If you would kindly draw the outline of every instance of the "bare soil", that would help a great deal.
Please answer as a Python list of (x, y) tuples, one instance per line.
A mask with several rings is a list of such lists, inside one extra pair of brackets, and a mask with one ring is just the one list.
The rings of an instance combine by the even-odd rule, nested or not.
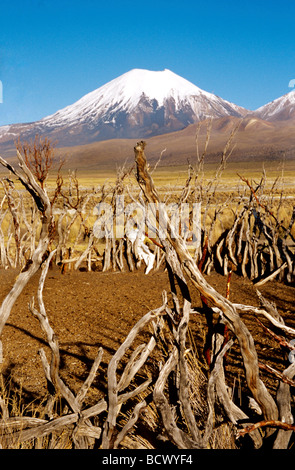
[[(145, 275), (143, 267), (135, 272), (118, 273), (114, 272), (103, 273), (98, 271), (87, 272), (79, 271), (62, 274), (56, 266), (49, 270), (44, 289), (44, 300), (49, 321), (59, 340), (61, 356), (61, 376), (73, 391), (77, 391), (85, 379), (99, 348), (103, 346), (104, 354), (98, 376), (88, 398), (90, 404), (106, 392), (106, 371), (109, 360), (135, 324), (144, 314), (162, 305), (162, 290), (169, 292), (168, 274), (163, 270)], [(29, 311), (28, 304), (32, 296), (36, 296), (39, 276), (38, 272), (19, 297), (4, 328), (3, 335), (3, 346), (4, 362), (2, 372), (13, 389), (21, 388), (23, 397), (29, 400), (41, 398), (47, 394), (46, 382), (38, 352), (40, 348), (44, 348), (50, 361), (50, 352), (38, 320)], [(284, 351), (279, 344), (263, 331), (253, 316), (244, 314), (243, 319), (254, 337), (260, 361), (269, 364), (281, 372), (288, 364), (288, 351)], [(295, 327), (294, 287), (285, 285), (272, 281), (259, 289), (267, 299), (276, 303), (278, 310), (287, 325)], [(252, 283), (233, 274), (231, 282), (230, 301), (259, 306), (258, 297)], [(238, 345), (234, 345), (227, 357), (226, 370), (228, 379), (238, 390), (244, 387), (244, 375), (239, 353)], [(192, 314), (190, 327), (196, 344), (201, 351), (204, 345), (207, 328), (204, 316), (199, 314)], [(13, 270), (0, 270), (0, 302), (11, 289), (18, 272)], [(227, 278), (213, 272), (208, 279), (212, 286), (224, 295), (226, 291)], [(262, 377), (271, 392), (275, 393), (278, 382), (274, 375), (261, 371)], [(198, 292), (192, 288), (192, 304), (197, 307), (201, 305)], [(269, 325), (266, 319), (262, 318), (263, 324)]]

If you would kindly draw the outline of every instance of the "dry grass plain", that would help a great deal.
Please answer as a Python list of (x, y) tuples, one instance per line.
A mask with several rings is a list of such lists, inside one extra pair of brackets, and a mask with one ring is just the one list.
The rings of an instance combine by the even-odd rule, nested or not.
[[(167, 273), (163, 270), (145, 276), (142, 268), (135, 272), (117, 273), (82, 270), (64, 275), (55, 267), (49, 273), (44, 292), (45, 304), (49, 319), (58, 337), (61, 350), (61, 376), (72, 390), (78, 390), (86, 376), (99, 347), (103, 347), (105, 353), (102, 366), (86, 403), (92, 404), (102, 396), (106, 389), (106, 369), (109, 360), (137, 320), (150, 310), (160, 306), (162, 289), (170, 289)], [(4, 380), (5, 394), (9, 393), (12, 401), (18, 402), (15, 408), (23, 412), (30, 407), (32, 402), (38, 402), (46, 396), (46, 382), (38, 354), (40, 347), (47, 348), (45, 339), (37, 320), (28, 311), (28, 302), (32, 295), (36, 295), (38, 276), (35, 276), (19, 298), (4, 329), (3, 340), (5, 361), (1, 368)], [(238, 178), (239, 173), (254, 183), (259, 183), (264, 168), (267, 178), (267, 187), (270, 191), (275, 182), (278, 198), (282, 190), (288, 204), (288, 214), (295, 202), (295, 162), (289, 160), (284, 163), (258, 161), (254, 164), (245, 162), (229, 163), (218, 182), (216, 204), (233, 194), (238, 196), (245, 188), (245, 184)], [(163, 197), (173, 193), (176, 197), (185, 184), (188, 174), (187, 165), (165, 167), (160, 164), (153, 174), (155, 185)], [(284, 286), (277, 282), (271, 282), (261, 290), (272, 301), (277, 303), (278, 311), (290, 326), (294, 327), (294, 286)], [(257, 343), (260, 359), (281, 370), (285, 367), (286, 357), (282, 357), (277, 343), (270, 338), (261, 338), (259, 329), (254, 318), (247, 314), (245, 320)], [(77, 176), (81, 190), (88, 191), (106, 184), (114, 185), (116, 180), (116, 167), (106, 167), (100, 170), (78, 169)], [(246, 398), (243, 371), (233, 349), (228, 357), (226, 368), (233, 390), (241, 404)], [(251, 282), (234, 275), (231, 290), (231, 300), (257, 306), (259, 302)], [(200, 350), (204, 347), (206, 325), (201, 317), (195, 316), (192, 320), (192, 332)], [(0, 271), (1, 285), (1, 301), (12, 286), (18, 271), (9, 269)], [(226, 278), (213, 272), (208, 279), (219, 292), (225, 295)], [(216, 162), (204, 166), (204, 185), (214, 177), (216, 170)], [(275, 394), (278, 380), (267, 372), (261, 372), (272, 394)], [(124, 184), (136, 187), (135, 178), (131, 172)], [(54, 188), (56, 176), (54, 172), (47, 181), (48, 189)], [(199, 295), (195, 291), (192, 298), (196, 305), (200, 305)], [(62, 174), (66, 185), (69, 170), (63, 170)], [(155, 440), (155, 448), (161, 444)]]
[[(250, 180), (259, 182), (265, 169), (268, 187), (271, 188), (274, 182), (279, 178), (284, 185), (286, 193), (291, 194), (295, 193), (295, 159), (282, 161), (270, 161), (258, 159), (254, 161), (228, 161), (226, 167), (218, 181), (218, 188), (228, 190), (238, 189), (244, 185), (239, 178), (238, 174), (245, 177)], [(116, 181), (118, 168), (124, 167), (130, 171), (130, 175), (127, 179), (128, 184), (137, 185), (136, 181), (132, 174), (135, 168), (133, 159), (129, 158), (114, 165), (105, 165), (94, 169), (76, 166), (74, 160), (72, 165), (68, 164), (68, 168), (62, 170), (61, 173), (66, 182), (68, 177), (69, 171), (75, 171), (81, 187), (89, 189), (108, 183), (113, 185)], [(152, 174), (153, 179), (156, 187), (162, 192), (167, 188), (171, 188), (182, 189), (188, 177), (188, 163), (177, 165), (166, 165), (161, 161)], [(205, 184), (213, 179), (219, 164), (219, 161), (209, 163), (205, 163), (203, 175)], [(48, 187), (54, 187), (56, 180), (56, 171), (53, 170), (48, 179)], [(150, 164), (150, 170), (153, 170), (158, 161), (154, 159)], [(189, 162), (194, 169), (196, 165), (196, 161), (192, 160)], [(4, 175), (4, 171), (0, 167), (0, 175)]]

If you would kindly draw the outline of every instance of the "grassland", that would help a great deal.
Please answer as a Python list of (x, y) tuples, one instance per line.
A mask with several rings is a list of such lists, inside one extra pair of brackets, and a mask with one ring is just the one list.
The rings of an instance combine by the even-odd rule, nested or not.
[[(143, 269), (119, 274), (112, 272), (102, 273), (97, 269), (88, 272), (84, 265), (81, 270), (65, 271), (62, 276), (60, 267), (54, 265), (48, 277), (44, 294), (49, 320), (60, 341), (62, 362), (61, 373), (64, 381), (77, 393), (89, 371), (89, 367), (96, 356), (98, 345), (104, 347), (105, 355), (99, 376), (89, 395), (87, 404), (91, 405), (100, 399), (104, 392), (107, 363), (123, 341), (136, 321), (161, 302), (161, 292), (169, 288), (166, 272), (161, 269), (146, 277)], [(28, 311), (28, 300), (37, 289), (38, 280), (35, 276), (17, 301), (4, 332), (4, 352), (6, 360), (3, 366), (3, 378), (11, 380), (11, 390), (0, 382), (0, 391), (6, 400), (11, 400), (12, 416), (37, 413), (30, 408), (32, 403), (42, 403), (47, 391), (47, 385), (41, 365), (36, 359), (40, 347), (44, 342), (44, 336), (37, 321), (33, 321)], [(237, 174), (243, 175), (255, 186), (260, 180), (265, 169), (266, 176), (265, 193), (276, 184), (274, 193), (278, 202), (281, 192), (285, 197), (282, 208), (286, 213), (279, 216), (286, 219), (285, 226), (288, 226), (295, 197), (295, 163), (289, 160), (284, 164), (273, 161), (269, 162), (258, 161), (250, 164), (246, 162), (230, 162), (218, 180), (218, 198), (211, 199), (206, 221), (209, 226), (214, 219), (214, 213), (217, 203), (222, 207), (221, 220), (217, 219), (212, 243), (224, 229), (231, 228), (233, 213), (230, 206), (222, 205), (222, 198), (226, 199), (230, 195), (239, 195), (239, 187), (249, 194), (249, 189)], [(156, 187), (164, 196), (170, 193), (178, 197), (188, 177), (188, 165), (169, 166), (159, 165), (152, 174)], [(84, 194), (105, 184), (115, 185), (117, 176), (116, 167), (101, 167), (100, 170), (78, 169), (77, 174), (80, 192)], [(275, 299), (280, 313), (293, 327), (294, 317), (293, 287), (275, 282), (262, 287), (262, 292), (267, 293), (270, 299)], [(255, 340), (260, 359), (275, 367), (284, 365), (280, 350), (275, 343), (268, 344), (251, 315), (243, 315)], [(250, 305), (259, 303), (252, 283), (233, 273), (230, 296), (232, 301)], [(82, 220), (78, 218), (71, 227), (68, 239), (61, 240), (64, 247), (74, 246), (76, 252), (83, 252), (89, 240), (80, 231)], [(243, 381), (238, 392), (248, 394), (241, 365), (237, 361), (238, 354), (235, 349), (229, 357), (226, 372), (234, 389), (237, 377)], [(205, 319), (198, 315), (191, 320), (199, 357), (204, 348), (206, 327)], [(18, 441), (15, 446), (68, 447), (74, 446), (69, 434), (65, 434), (65, 442), (58, 443), (54, 435), (51, 441), (41, 440), (22, 444)], [(0, 272), (3, 288), (1, 293), (2, 299), (14, 282), (17, 270), (3, 268)], [(226, 277), (214, 272), (210, 276), (210, 282), (223, 296), (226, 290)], [(218, 164), (209, 163), (204, 166), (203, 182), (204, 186), (214, 178)], [(5, 244), (10, 238), (6, 233), (14, 234), (11, 220), (3, 219), (2, 224)], [(138, 188), (134, 174), (130, 173), (123, 182), (137, 192)], [(91, 229), (95, 220), (92, 212), (87, 209), (83, 223)], [(56, 182), (56, 172), (52, 171), (47, 183), (48, 190), (53, 192)], [(63, 169), (64, 189), (65, 194), (69, 183), (69, 172)], [(265, 376), (271, 392), (275, 392), (275, 379)], [(199, 293), (193, 290), (193, 305), (200, 305)], [(62, 220), (63, 226), (70, 222), (71, 217), (68, 213)], [(96, 248), (101, 256), (104, 247), (97, 244)], [(3, 196), (3, 189), (0, 184), (0, 202)], [(162, 441), (154, 443), (156, 447), (164, 445)], [(118, 425), (123, 426), (124, 415)], [(21, 188), (19, 181), (15, 187)], [(56, 212), (57, 221), (60, 215)], [(11, 243), (12, 252), (15, 246)]]
[[(250, 180), (259, 181), (264, 170), (266, 174), (268, 184), (272, 185), (278, 177), (284, 183), (287, 191), (293, 193), (293, 185), (295, 190), (295, 160), (288, 160), (284, 162), (272, 161), (240, 162), (229, 162), (219, 179), (219, 186), (232, 189), (241, 184), (238, 174), (243, 176)], [(183, 187), (188, 177), (188, 165), (180, 165), (166, 166), (160, 164), (152, 174), (156, 187), (160, 188), (167, 187)], [(99, 169), (90, 169), (82, 168), (78, 169), (76, 173), (79, 183), (82, 188), (90, 188), (100, 186), (107, 183), (114, 184), (117, 177), (117, 167), (107, 166), (103, 166)], [(204, 166), (204, 180), (209, 181), (214, 178), (218, 165), (215, 163), (206, 163)], [(56, 171), (53, 170), (48, 178), (47, 185), (54, 188), (56, 181)], [(128, 184), (136, 184), (132, 171), (127, 179)], [(66, 183), (69, 174), (69, 170), (64, 170), (61, 173)], [(130, 164), (126, 164), (126, 169), (132, 169), (132, 161)], [(0, 176), (4, 175), (3, 169)], [(153, 170), (153, 164), (150, 169)], [(74, 167), (71, 171), (75, 171)]]

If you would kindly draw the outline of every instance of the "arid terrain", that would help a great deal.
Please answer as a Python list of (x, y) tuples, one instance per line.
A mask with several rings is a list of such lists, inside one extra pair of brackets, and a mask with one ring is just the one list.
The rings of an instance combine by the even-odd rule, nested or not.
[[(187, 167), (168, 168), (157, 164), (145, 167), (144, 141), (134, 148), (136, 168), (120, 168), (97, 173), (92, 179), (90, 170), (77, 177), (75, 172), (51, 175), (44, 191), (42, 175), (30, 173), (20, 153), (18, 157), (27, 179), (12, 167), (10, 177), (2, 180), (3, 191), (1, 204), (0, 245), (0, 302), (17, 291), (12, 286), (24, 287), (20, 295), (16, 295), (12, 310), (4, 325), (2, 336), (3, 356), (1, 383), (2, 395), (9, 406), (9, 426), (14, 426), (13, 418), (37, 413), (39, 421), (24, 431), (5, 432), (4, 445), (13, 448), (22, 445), (88, 448), (95, 445), (113, 449), (117, 435), (124, 448), (132, 448), (135, 441), (125, 443), (121, 431), (137, 438), (131, 409), (144, 406), (146, 414), (136, 416), (143, 430), (136, 445), (158, 449), (167, 432), (169, 445), (194, 448), (187, 431), (183, 431), (183, 443), (168, 432), (171, 417), (165, 416), (159, 391), (162, 386), (170, 400), (165, 413), (173, 413), (181, 393), (181, 406), (186, 410), (187, 402), (182, 386), (189, 390), (195, 421), (205, 435), (199, 448), (236, 448), (236, 435), (226, 415), (222, 397), (212, 398), (209, 384), (217, 375), (209, 356), (219, 360), (225, 349), (216, 353), (214, 341), (230, 346), (224, 358), (224, 391), (234, 410), (256, 423), (260, 418), (250, 405), (251, 393), (263, 408), (266, 399), (271, 407), (276, 403), (278, 388), (289, 362), (291, 333), (284, 334), (265, 314), (270, 308), (253, 313), (262, 304), (254, 283), (264, 281), (259, 290), (266, 300), (275, 304), (277, 311), (270, 315), (280, 316), (288, 327), (294, 328), (294, 225), (292, 165), (268, 165), (261, 177), (261, 167), (239, 170), (237, 162), (230, 168), (223, 159), (219, 167), (193, 176)], [(140, 261), (141, 239), (132, 240), (127, 229), (131, 216), (129, 201), (142, 202), (142, 195), (154, 186), (159, 190), (144, 194), (149, 202), (152, 193), (157, 201), (200, 201), (189, 214), (174, 226), (172, 215), (166, 216), (166, 229), (160, 214), (158, 221), (166, 231), (164, 236), (149, 215), (145, 221), (147, 227), (152, 223), (158, 239), (146, 234), (144, 239), (153, 254), (153, 268), (146, 276), (144, 261)], [(123, 210), (125, 233), (109, 238), (98, 231), (104, 212), (99, 211), (100, 203), (107, 201), (111, 221), (118, 222), (117, 216), (122, 208), (118, 195), (126, 195), (126, 205)], [(150, 322), (139, 332), (134, 328), (146, 314), (161, 307), (166, 319)], [(44, 286), (44, 313), (37, 295), (42, 267), (49, 267)], [(91, 371), (101, 349), (104, 355), (94, 376)], [(94, 407), (91, 423), (86, 416), (76, 425), (80, 413), (87, 413)], [(121, 346), (132, 330), (133, 338), (126, 351)], [(112, 391), (125, 405), (112, 406)], [(233, 304), (249, 306), (241, 316), (243, 323), (238, 319), (239, 308)], [(179, 429), (187, 426), (186, 419), (179, 410)], [(78, 398), (85, 383), (90, 385), (81, 403)], [(164, 375), (175, 359), (179, 347), (182, 352), (168, 375)], [(215, 400), (217, 425), (208, 400)], [(188, 313), (189, 319), (184, 339), (180, 335)], [(115, 425), (108, 430), (111, 413), (115, 414)], [(51, 426), (57, 424), (60, 435), (51, 432)], [(69, 420), (72, 426), (60, 424), (59, 418)], [(198, 267), (209, 284), (205, 287), (199, 272)], [(256, 385), (264, 394), (263, 398), (256, 395)], [(210, 435), (210, 445), (205, 443), (207, 428)], [(142, 443), (148, 425), (150, 436)], [(57, 411), (48, 408), (52, 399)], [(74, 437), (77, 431), (82, 432), (81, 440)], [(239, 418), (236, 426), (247, 425)], [(274, 407), (269, 416), (278, 416)], [(141, 186), (145, 177), (150, 184)], [(292, 386), (292, 377), (284, 380)], [(295, 406), (290, 395), (290, 409)], [(47, 428), (42, 435), (41, 423)], [(57, 442), (63, 434), (66, 441)], [(119, 360), (113, 359), (124, 351)], [(2, 305), (2, 318), (6, 315)], [(159, 213), (164, 207), (158, 204)], [(163, 301), (164, 290), (168, 297)]]
[[(145, 450), (162, 457), (152, 463), (193, 464), (194, 450), (237, 450), (239, 465), (248, 450), (291, 450), (295, 449), (295, 77), (292, 67), (295, 4), (288, 7), (288, 16), (279, 4), (230, 7), (194, 2), (189, 5), (161, 5), (116, 3), (102, 7), (95, 2), (58, 3), (58, 8), (39, 0), (31, 8), (22, 2), (8, 2), (1, 12), (1, 24), (0, 119), (0, 450), (92, 450), (98, 464), (141, 464), (143, 460), (129, 457), (133, 450)], [(126, 456), (117, 458), (117, 450)]]
[[(49, 271), (44, 290), (44, 300), (50, 324), (58, 337), (62, 359), (61, 368), (61, 375), (72, 390), (78, 390), (90, 369), (99, 347), (103, 347), (104, 354), (99, 373), (89, 398), (90, 403), (97, 399), (101, 392), (105, 392), (107, 363), (135, 324), (145, 313), (161, 305), (163, 289), (169, 290), (168, 274), (162, 269), (145, 275), (143, 268), (133, 272), (112, 272), (104, 273), (97, 271), (90, 272), (76, 271), (63, 274), (55, 267)], [(5, 362), (2, 367), (2, 371), (11, 387), (22, 391), (22, 397), (29, 401), (46, 395), (46, 382), (38, 350), (43, 347), (50, 354), (39, 321), (29, 311), (28, 304), (32, 296), (36, 296), (39, 275), (35, 275), (17, 301), (3, 332), (3, 345)], [(271, 365), (281, 372), (288, 364), (287, 353), (267, 334), (262, 333), (262, 329), (253, 316), (242, 316), (254, 337), (261, 362)], [(295, 327), (294, 286), (286, 286), (276, 282), (270, 282), (259, 289), (268, 300), (276, 303), (278, 310), (288, 326)], [(235, 302), (258, 306), (259, 301), (251, 281), (232, 275), (230, 299)], [(237, 392), (244, 382), (244, 374), (234, 352), (239, 346), (235, 345), (228, 356), (226, 370)], [(191, 327), (198, 349), (202, 350), (207, 329), (204, 316), (196, 313), (191, 315)], [(13, 284), (17, 271), (11, 270), (0, 270), (1, 284), (1, 302)], [(226, 288), (226, 277), (213, 273), (208, 278), (211, 285), (224, 295)], [(260, 371), (271, 391), (275, 393), (278, 381), (271, 373)], [(193, 289), (193, 306), (200, 307), (200, 295)], [(260, 318), (267, 326), (267, 320)]]
[[(242, 164), (246, 168), (252, 169), (259, 161), (259, 168), (264, 161), (268, 164), (273, 163), (277, 165), (285, 158), (287, 164), (293, 166), (295, 142), (294, 133), (294, 121), (276, 122), (269, 122), (249, 115), (243, 118), (229, 117), (214, 119), (211, 127), (209, 143), (206, 154), (206, 162), (217, 165), (223, 150), (232, 132), (236, 131), (231, 159), (238, 166)], [(120, 138), (88, 143), (89, 144), (62, 146), (55, 138), (51, 139), (56, 145), (56, 155), (65, 160), (64, 168), (73, 169), (77, 168), (82, 173), (89, 172), (100, 173), (106, 170), (113, 170), (127, 162), (127, 166), (133, 165), (134, 161), (133, 148), (136, 141), (141, 139), (140, 133), (137, 139)], [(211, 126), (210, 121), (204, 121), (200, 124), (192, 124), (182, 130), (144, 139), (148, 142), (148, 149), (147, 153), (149, 160), (153, 163), (157, 161), (162, 151), (165, 150), (162, 160), (164, 166), (172, 168), (178, 165), (187, 165), (188, 160), (193, 166), (196, 162), (197, 146), (202, 154), (207, 137), (208, 126)], [(0, 154), (11, 162), (16, 162), (15, 142), (7, 144), (3, 141), (0, 145)]]

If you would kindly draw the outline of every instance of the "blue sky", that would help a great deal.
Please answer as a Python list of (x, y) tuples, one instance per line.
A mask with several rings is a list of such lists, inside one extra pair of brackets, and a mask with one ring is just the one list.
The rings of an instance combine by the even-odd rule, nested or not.
[(3, 88), (3, 101), (0, 105), (0, 125), (38, 120), (70, 104), (116, 77), (134, 68), (161, 70), (167, 68), (189, 80), (201, 88), (248, 109), (254, 109), (290, 91), (289, 81), (295, 78), (295, 4), (294, 0), (266, 1), (185, 1), (152, 1), (82, 1), (13, 0), (0, 7), (0, 78)]

